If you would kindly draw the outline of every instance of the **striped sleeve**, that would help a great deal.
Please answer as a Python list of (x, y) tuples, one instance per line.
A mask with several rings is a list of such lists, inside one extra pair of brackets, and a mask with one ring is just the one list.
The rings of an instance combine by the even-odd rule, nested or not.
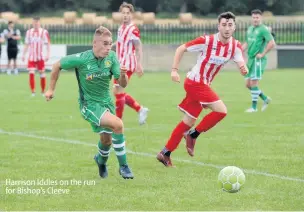
[(44, 32), (43, 37), (43, 41), (45, 44), (50, 43), (50, 39), (49, 34), (47, 30), (44, 30), (43, 34)]
[(244, 58), (242, 46), (240, 42), (238, 40), (236, 46), (236, 47), (233, 59), (234, 61), (234, 62), (238, 63), (240, 62), (244, 62)]
[(135, 26), (135, 27), (132, 32), (131, 37), (130, 39), (133, 40), (139, 40), (140, 38), (140, 33), (139, 29)]
[(206, 39), (205, 36), (200, 36), (202, 37), (199, 37), (186, 43), (185, 44), (185, 45), (187, 49), (187, 51), (192, 52), (200, 52), (204, 50), (206, 46), (205, 43), (206, 43)]

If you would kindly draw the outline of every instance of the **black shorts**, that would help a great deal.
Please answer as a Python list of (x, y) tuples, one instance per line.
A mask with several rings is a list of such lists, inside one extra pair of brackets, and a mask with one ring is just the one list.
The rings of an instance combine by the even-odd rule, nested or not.
[(18, 49), (7, 49), (7, 53), (8, 59), (9, 60), (13, 59), (16, 60), (18, 52)]

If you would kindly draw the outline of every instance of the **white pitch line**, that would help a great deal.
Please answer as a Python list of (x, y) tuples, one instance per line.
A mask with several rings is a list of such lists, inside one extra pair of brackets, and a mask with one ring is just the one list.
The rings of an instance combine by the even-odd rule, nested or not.
[[(221, 129), (220, 133), (221, 132), (223, 132), (230, 131), (231, 129), (240, 128), (266, 128), (285, 127), (303, 127), (304, 123), (296, 123), (274, 124), (261, 124), (261, 125), (246, 123), (241, 123), (239, 124), (232, 124), (228, 125), (232, 128), (226, 129)], [(174, 125), (170, 126), (164, 124), (160, 124), (158, 125), (152, 125), (148, 127), (150, 128), (143, 128), (144, 130), (147, 129), (154, 132), (165, 131), (172, 130)], [(89, 128), (72, 128), (74, 129), (55, 130), (58, 132), (70, 133), (73, 132), (82, 132), (91, 131), (91, 129)], [(46, 133), (53, 132), (53, 130), (35, 130), (33, 131), (28, 131), (28, 133), (33, 133), (31, 134), (38, 133)], [(130, 131), (141, 130), (141, 128), (139, 127), (125, 127), (124, 130), (126, 131)]]
[[(53, 141), (65, 143), (76, 144), (94, 147), (96, 147), (96, 145), (76, 140), (73, 140), (58, 138), (43, 136), (38, 136), (33, 134), (29, 134), (22, 132), (10, 132), (0, 129), (0, 134), (4, 134), (11, 135), (20, 136), (39, 139)], [(244, 169), (244, 172), (250, 174), (259, 175), (269, 177), (279, 178), (278, 179), (291, 181), (302, 182), (304, 183), (304, 179), (285, 176), (263, 172), (255, 170), (250, 170)], [(175, 158), (174, 161), (175, 161), (192, 164), (200, 166), (216, 168), (217, 169), (221, 169), (225, 167), (226, 166), (212, 164), (208, 163), (204, 163), (202, 162)], [(126, 151), (130, 154), (138, 155), (140, 156), (151, 157), (156, 158), (155, 154), (140, 152), (135, 152), (130, 150)]]

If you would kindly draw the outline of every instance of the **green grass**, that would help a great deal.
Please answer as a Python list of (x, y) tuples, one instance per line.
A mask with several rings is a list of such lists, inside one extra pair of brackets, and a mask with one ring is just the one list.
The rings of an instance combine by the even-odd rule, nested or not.
[[(280, 70), (266, 72), (260, 87), (274, 99), (267, 111), (253, 114), (245, 114), (244, 110), (250, 106), (250, 95), (241, 76), (235, 72), (224, 72), (217, 77), (213, 86), (228, 107), (228, 116), (213, 129), (199, 138), (196, 147), (195, 157), (191, 158), (187, 155), (183, 142), (172, 156), (176, 168), (166, 168), (155, 159), (156, 153), (163, 147), (171, 132), (182, 116), (176, 106), (184, 96), (183, 85), (171, 83), (169, 73), (148, 73), (141, 79), (134, 77), (126, 90), (151, 110), (145, 126), (138, 126), (136, 113), (126, 107), (124, 119), (125, 131), (128, 150), (133, 151), (128, 154), (129, 163), (135, 175), (135, 180), (123, 180), (118, 174), (118, 166), (114, 152), (110, 153), (108, 179), (99, 179), (97, 168), (92, 158), (96, 151), (98, 136), (91, 131), (88, 123), (81, 118), (77, 102), (77, 83), (73, 73), (61, 73), (55, 98), (48, 103), (39, 95), (31, 99), (28, 84), (28, 74), (16, 76), (0, 75), (0, 92), (1, 98), (0, 115), (1, 119), (0, 144), (0, 210), (7, 210), (162, 210), (289, 210), (298, 211), (304, 208), (303, 154), (304, 150), (304, 106), (302, 80), (304, 76), (303, 70)], [(81, 181), (92, 180), (96, 185), (28, 186), (32, 189), (41, 187), (45, 190), (49, 187), (69, 189), (69, 194), (56, 195), (52, 194), (6, 194), (6, 187), (11, 189), (19, 186), (6, 186), (6, 179), (24, 180), (50, 179), (55, 181), (76, 179)], [(217, 176), (220, 170), (217, 166), (226, 166), (235, 165), (245, 170), (246, 178), (245, 186), (239, 193), (231, 194), (220, 191), (217, 184)], [(277, 176), (270, 176), (265, 173), (275, 174)], [(283, 176), (290, 177), (286, 180)]]

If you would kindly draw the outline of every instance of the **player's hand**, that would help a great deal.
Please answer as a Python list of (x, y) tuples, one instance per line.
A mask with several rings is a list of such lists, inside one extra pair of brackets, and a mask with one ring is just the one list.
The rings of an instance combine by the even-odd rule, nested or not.
[(240, 71), (243, 76), (246, 76), (244, 75), (248, 74), (248, 70), (246, 66), (244, 65), (240, 67)]
[(171, 77), (172, 81), (180, 83), (180, 77), (177, 71), (171, 71)]
[(260, 59), (264, 57), (264, 55), (260, 53), (259, 52), (256, 56), (257, 59)]
[(22, 56), (22, 61), (25, 62), (25, 56)]
[(142, 77), (144, 73), (143, 70), (143, 68), (141, 64), (138, 64), (136, 71), (136, 73), (138, 77)]
[(45, 62), (47, 62), (49, 60), (49, 56), (46, 56), (45, 58)]
[(52, 99), (54, 96), (54, 91), (50, 90), (46, 90), (48, 91), (44, 94), (47, 101), (53, 100)]

